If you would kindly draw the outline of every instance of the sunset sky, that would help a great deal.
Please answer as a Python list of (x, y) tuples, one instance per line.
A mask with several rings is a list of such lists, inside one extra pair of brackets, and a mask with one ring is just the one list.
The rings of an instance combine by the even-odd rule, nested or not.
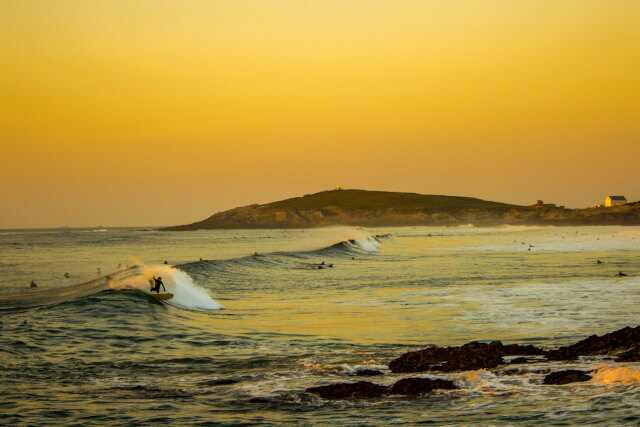
[(537, 199), (578, 208), (602, 203), (606, 194), (622, 194), (632, 201), (640, 200), (640, 1), (325, 1), (49, 1), (7, 0), (0, 2), (0, 201), (0, 228), (20, 227), (166, 225), (192, 222), (240, 205), (267, 202), (335, 187), (469, 196), (528, 205)]

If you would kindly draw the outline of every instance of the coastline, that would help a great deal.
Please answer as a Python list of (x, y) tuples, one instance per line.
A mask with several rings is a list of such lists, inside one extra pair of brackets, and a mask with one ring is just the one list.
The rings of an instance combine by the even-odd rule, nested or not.
[(640, 225), (640, 202), (611, 207), (597, 207), (570, 209), (562, 207), (533, 206), (520, 206), (463, 197), (354, 190), (333, 190), (266, 204), (240, 207), (217, 213), (204, 220), (188, 224), (159, 228), (160, 231), (183, 231), (207, 229), (295, 229), (334, 226), (378, 227), (424, 226), (445, 226), (472, 225), (481, 227), (509, 225), (514, 226), (571, 226)]

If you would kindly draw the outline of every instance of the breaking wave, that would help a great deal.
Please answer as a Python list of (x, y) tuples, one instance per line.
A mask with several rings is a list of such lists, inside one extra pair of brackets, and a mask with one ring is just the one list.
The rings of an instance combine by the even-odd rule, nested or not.
[(197, 310), (215, 310), (225, 308), (211, 298), (206, 290), (194, 283), (193, 279), (185, 272), (168, 265), (159, 265), (157, 266), (140, 266), (141, 273), (121, 281), (117, 280), (110, 281), (109, 286), (113, 290), (128, 289), (133, 289), (147, 294), (151, 294), (150, 288), (153, 277), (161, 277), (167, 292), (174, 294), (172, 299), (164, 301), (166, 304), (175, 306), (186, 309)]
[(600, 364), (595, 370), (592, 380), (595, 384), (610, 386), (635, 385), (640, 384), (640, 371), (627, 367), (616, 367), (605, 364)]
[(187, 273), (167, 265), (154, 266), (138, 265), (133, 265), (94, 280), (74, 285), (21, 294), (4, 296), (0, 297), (0, 309), (10, 309), (34, 307), (46, 305), (53, 305), (97, 294), (106, 290), (133, 290), (147, 295), (151, 295), (149, 280), (156, 276), (162, 276), (167, 292), (174, 293), (174, 298), (164, 301), (166, 304), (189, 310), (215, 310), (225, 308), (211, 298), (206, 290), (195, 283)]
[[(122, 268), (105, 276), (83, 283), (43, 290), (38, 290), (12, 295), (0, 296), (0, 309), (17, 309), (57, 304), (82, 298), (109, 290), (113, 291), (132, 290), (139, 294), (151, 295), (150, 282), (154, 277), (161, 276), (167, 292), (173, 293), (174, 297), (161, 303), (185, 309), (202, 311), (223, 309), (224, 307), (212, 298), (205, 288), (196, 283), (195, 279), (201, 283), (211, 280), (218, 282), (225, 280), (226, 276), (218, 274), (226, 270), (242, 275), (251, 275), (253, 269), (277, 268), (284, 269), (299, 269), (333, 267), (334, 260), (355, 258), (378, 252), (381, 248), (383, 239), (391, 238), (391, 234), (368, 235), (363, 230), (351, 229), (347, 230), (335, 229), (320, 238), (312, 238), (299, 250), (255, 254), (237, 258), (218, 260), (206, 260), (184, 263), (177, 266), (136, 264)], [(309, 245), (323, 243), (329, 238), (335, 238), (338, 234), (354, 236), (349, 238), (339, 238), (337, 242), (318, 249), (310, 249)]]
[(376, 253), (382, 248), (382, 241), (391, 237), (391, 234), (383, 234), (349, 239), (345, 239), (318, 249), (306, 249), (298, 251), (282, 251), (263, 253), (258, 253), (241, 257), (217, 260), (202, 260), (181, 264), (177, 266), (191, 273), (210, 271), (217, 271), (232, 270), (237, 272), (238, 267), (253, 269), (275, 268), (288, 269), (304, 269), (313, 266), (322, 261), (327, 260), (351, 259)]

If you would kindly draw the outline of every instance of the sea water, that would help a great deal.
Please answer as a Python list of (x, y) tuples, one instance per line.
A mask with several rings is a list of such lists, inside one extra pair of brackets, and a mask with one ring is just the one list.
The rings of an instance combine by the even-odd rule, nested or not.
[[(512, 227), (480, 228), (466, 226), (447, 228), (420, 227), (368, 229), (346, 227), (305, 230), (243, 230), (176, 232), (131, 229), (0, 231), (0, 424), (75, 425), (110, 424), (355, 424), (384, 425), (394, 423), (470, 424), (576, 424), (580, 423), (637, 424), (640, 420), (640, 363), (616, 363), (604, 357), (584, 357), (572, 362), (544, 362), (468, 372), (417, 374), (392, 374), (387, 363), (404, 353), (431, 345), (445, 346), (492, 340), (551, 348), (640, 323), (640, 227)], [(329, 400), (304, 392), (308, 387), (363, 379), (354, 375), (361, 369), (378, 369), (384, 374), (366, 379), (386, 386), (409, 375), (451, 379), (460, 389), (411, 397)], [(545, 372), (570, 368), (593, 370), (591, 381), (560, 386), (541, 385)], [(149, 296), (149, 278), (160, 276), (174, 299), (161, 304)], [(629, 276), (615, 277), (620, 270)]]

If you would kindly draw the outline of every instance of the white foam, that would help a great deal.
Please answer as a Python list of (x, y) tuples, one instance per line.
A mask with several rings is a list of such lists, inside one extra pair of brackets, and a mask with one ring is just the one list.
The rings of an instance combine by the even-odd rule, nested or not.
[(156, 277), (161, 277), (167, 291), (174, 294), (174, 298), (164, 301), (168, 304), (187, 309), (194, 310), (216, 310), (224, 308), (221, 304), (212, 299), (206, 290), (195, 283), (187, 273), (173, 267), (166, 265), (161, 265), (157, 266), (140, 266), (139, 274), (121, 281), (114, 280), (110, 284), (111, 289), (134, 289), (151, 295), (151, 285), (149, 281)]
[(381, 248), (381, 244), (375, 239), (370, 237), (364, 237), (366, 238), (355, 239), (356, 245), (358, 248), (367, 252), (377, 252)]
[(302, 252), (326, 248), (340, 242), (356, 241), (355, 246), (360, 249), (369, 252), (377, 252), (381, 247), (380, 243), (370, 236), (372, 233), (357, 227), (340, 226), (336, 227), (330, 227), (304, 230), (304, 239), (293, 243), (287, 250), (298, 252)]
[(594, 383), (608, 386), (623, 385), (636, 385), (640, 383), (640, 371), (627, 367), (615, 367), (605, 364), (601, 364), (596, 368), (596, 372), (592, 379)]

